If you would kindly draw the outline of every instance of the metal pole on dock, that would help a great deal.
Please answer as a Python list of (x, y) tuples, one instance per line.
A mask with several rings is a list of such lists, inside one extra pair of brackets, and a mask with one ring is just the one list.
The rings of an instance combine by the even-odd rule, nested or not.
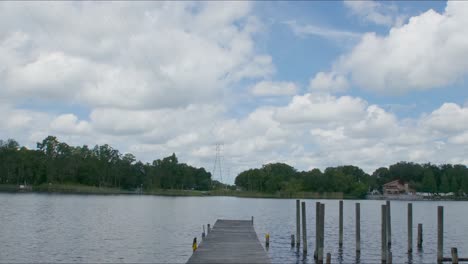
[(324, 222), (325, 216), (325, 204), (320, 203), (320, 216), (319, 235), (320, 233), (319, 240), (318, 259), (319, 263), (323, 263), (324, 251), (324, 228), (325, 220)]
[(391, 244), (391, 210), (390, 201), (386, 201), (387, 215), (386, 228), (387, 226), (387, 239), (388, 245), (390, 248)]
[(387, 244), (388, 246), (387, 240), (387, 236), (386, 238), (387, 232), (386, 222), (387, 220), (387, 210), (386, 205), (381, 205), (381, 257), (382, 263), (386, 263), (387, 257)]
[(458, 257), (458, 253), (457, 248), (451, 248), (452, 262), (452, 264), (458, 264), (459, 260)]
[(360, 252), (361, 248), (360, 242), (361, 238), (360, 233), (360, 203), (356, 203), (355, 212), (356, 210), (356, 252)]
[(296, 200), (296, 245), (298, 249), (300, 245), (300, 200)]
[(443, 206), (438, 206), (438, 213), (437, 222), (438, 226), (437, 231), (437, 261), (440, 262), (443, 260)]
[(339, 247), (342, 247), (343, 243), (343, 202), (341, 199), (339, 202)]
[(303, 200), (302, 205), (302, 226), (303, 244), (303, 253), (306, 254), (307, 252), (307, 238), (306, 221), (306, 210), (305, 203)]
[(315, 245), (314, 258), (317, 259), (318, 257), (319, 239), (319, 229), (320, 211), (320, 202), (316, 202), (316, 208), (315, 227), (316, 225), (315, 232)]
[(412, 207), (412, 203), (408, 203), (407, 208), (407, 212), (408, 232), (408, 253), (411, 253), (413, 245), (412, 246), (413, 232), (413, 220)]
[(423, 238), (423, 226), (420, 222), (418, 225), (417, 243), (418, 248), (422, 248)]

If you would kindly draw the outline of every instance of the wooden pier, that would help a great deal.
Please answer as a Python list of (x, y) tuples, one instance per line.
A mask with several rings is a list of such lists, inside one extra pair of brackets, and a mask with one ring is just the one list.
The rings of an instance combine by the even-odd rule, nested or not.
[(200, 244), (198, 248), (188, 260), (187, 264), (198, 263), (262, 263), (266, 264), (271, 262), (259, 240), (253, 226), (253, 221), (247, 220), (222, 220), (218, 219), (213, 227)]

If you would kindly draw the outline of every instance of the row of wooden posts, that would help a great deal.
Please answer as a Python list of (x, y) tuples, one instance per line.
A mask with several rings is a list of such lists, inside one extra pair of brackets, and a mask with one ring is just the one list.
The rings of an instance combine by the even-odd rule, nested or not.
[[(391, 223), (391, 206), (390, 201), (386, 201), (386, 204), (381, 205), (381, 257), (382, 263), (392, 263), (391, 238), (392, 234)], [(301, 242), (301, 217), (302, 219), (302, 234), (303, 252), (306, 256), (308, 247), (307, 242), (306, 206), (304, 201), (296, 200), (296, 235), (291, 234), (291, 246), (295, 247), (299, 250)], [(323, 263), (324, 259), (324, 242), (325, 236), (324, 232), (325, 226), (325, 204), (316, 201), (316, 229), (314, 257), (319, 263)], [(438, 206), (437, 223), (437, 262), (440, 263), (446, 261), (454, 263), (461, 261), (468, 261), (468, 258), (462, 258), (458, 257), (458, 252), (457, 248), (451, 248), (451, 257), (443, 257), (443, 206)], [(407, 213), (408, 253), (411, 254), (413, 250), (413, 210), (412, 203), (408, 203), (407, 208)], [(360, 254), (361, 248), (360, 223), (360, 203), (356, 203), (355, 206), (356, 221), (355, 225), (356, 235), (356, 239), (355, 243), (356, 255)], [(339, 201), (339, 237), (338, 242), (340, 249), (343, 244), (343, 201)], [(418, 225), (417, 242), (418, 248), (422, 248), (423, 242), (423, 226), (420, 222)], [(331, 263), (331, 254), (327, 252), (326, 259), (326, 263)], [(268, 246), (270, 241), (268, 235)]]

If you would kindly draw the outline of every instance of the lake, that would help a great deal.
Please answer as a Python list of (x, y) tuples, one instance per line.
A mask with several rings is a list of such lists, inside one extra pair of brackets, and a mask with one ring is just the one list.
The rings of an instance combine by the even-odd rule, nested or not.
[[(185, 263), (192, 254), (191, 244), (194, 236), (201, 240), (202, 225), (215, 222), (217, 218), (234, 219), (249, 219), (254, 215), (255, 229), (263, 245), (265, 233), (270, 233), (270, 245), (268, 253), (273, 263), (315, 263), (312, 256), (315, 244), (315, 202), (320, 201), (326, 205), (325, 222), (325, 253), (331, 252), (333, 263), (355, 263), (354, 206), (356, 202), (361, 202), (361, 263), (380, 263), (380, 206), (385, 201), (359, 200), (344, 200), (344, 243), (342, 251), (338, 247), (338, 200), (306, 200), (309, 249), (309, 255), (305, 258), (290, 247), (290, 235), (295, 233), (295, 199), (258, 199), (227, 197), (176, 197), (121, 195), (104, 196), (100, 195), (42, 194), (27, 193), (23, 194), (0, 193), (0, 263), (28, 263), (32, 262), (73, 263)], [(468, 202), (426, 201), (413, 201), (413, 224), (414, 252), (410, 256), (406, 253), (407, 241), (407, 201), (392, 201), (392, 250), (394, 263), (434, 263), (436, 259), (436, 245), (437, 205), (443, 205), (445, 214), (444, 255), (450, 256), (450, 247), (458, 247), (459, 256), (468, 256)], [(422, 223), (424, 227), (423, 251), (418, 251), (416, 247), (417, 223)]]

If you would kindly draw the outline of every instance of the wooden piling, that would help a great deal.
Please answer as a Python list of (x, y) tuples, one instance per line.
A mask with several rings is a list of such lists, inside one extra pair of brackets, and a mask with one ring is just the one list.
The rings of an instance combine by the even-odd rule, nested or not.
[(251, 216), (251, 224), (254, 225), (254, 216)]
[(418, 225), (417, 243), (418, 248), (422, 248), (423, 240), (423, 226), (420, 222)]
[(390, 201), (386, 201), (387, 217), (386, 225), (387, 229), (387, 242), (390, 248), (391, 244), (391, 210)]
[(459, 261), (457, 248), (451, 248), (452, 262), (452, 264), (458, 264)]
[(211, 230), (210, 225), (211, 224), (207, 224), (207, 234), (209, 234)]
[(412, 246), (413, 232), (413, 224), (412, 203), (408, 203), (407, 208), (407, 224), (408, 230), (407, 228), (408, 236), (408, 242), (407, 240), (408, 246), (408, 253), (411, 253), (413, 245)]
[(303, 253), (306, 254), (307, 252), (307, 238), (306, 221), (306, 212), (305, 203), (303, 200), (302, 205), (302, 226), (303, 244)]
[(327, 253), (326, 258), (326, 264), (331, 264), (331, 253)]
[(356, 252), (360, 252), (361, 248), (361, 244), (360, 242), (361, 238), (360, 233), (360, 203), (356, 203), (355, 212), (356, 210)]
[(296, 239), (296, 247), (299, 248), (300, 244), (300, 200), (296, 200)]
[(437, 225), (438, 223), (437, 234), (437, 261), (440, 262), (442, 261), (443, 257), (443, 206), (438, 206)]
[(386, 263), (387, 257), (387, 246), (388, 244), (386, 234), (387, 236), (387, 229), (386, 225), (387, 217), (387, 210), (386, 205), (381, 205), (381, 257), (382, 263)]
[(295, 238), (294, 234), (291, 234), (291, 247), (294, 247), (295, 243)]
[(202, 239), (206, 238), (205, 237), (205, 227), (206, 226), (202, 225), (203, 232), (202, 233)]
[(316, 208), (315, 227), (316, 225), (315, 232), (315, 244), (314, 259), (317, 259), (318, 257), (319, 239), (319, 228), (320, 210), (320, 202), (316, 202)]
[(392, 264), (392, 252), (390, 251), (388, 251), (387, 258), (387, 264)]
[(343, 244), (343, 202), (341, 199), (339, 202), (339, 246), (341, 247)]
[(323, 263), (324, 253), (324, 229), (325, 220), (324, 222), (325, 216), (325, 205), (321, 203), (320, 206), (320, 212), (319, 235), (319, 240), (318, 259), (319, 263)]

